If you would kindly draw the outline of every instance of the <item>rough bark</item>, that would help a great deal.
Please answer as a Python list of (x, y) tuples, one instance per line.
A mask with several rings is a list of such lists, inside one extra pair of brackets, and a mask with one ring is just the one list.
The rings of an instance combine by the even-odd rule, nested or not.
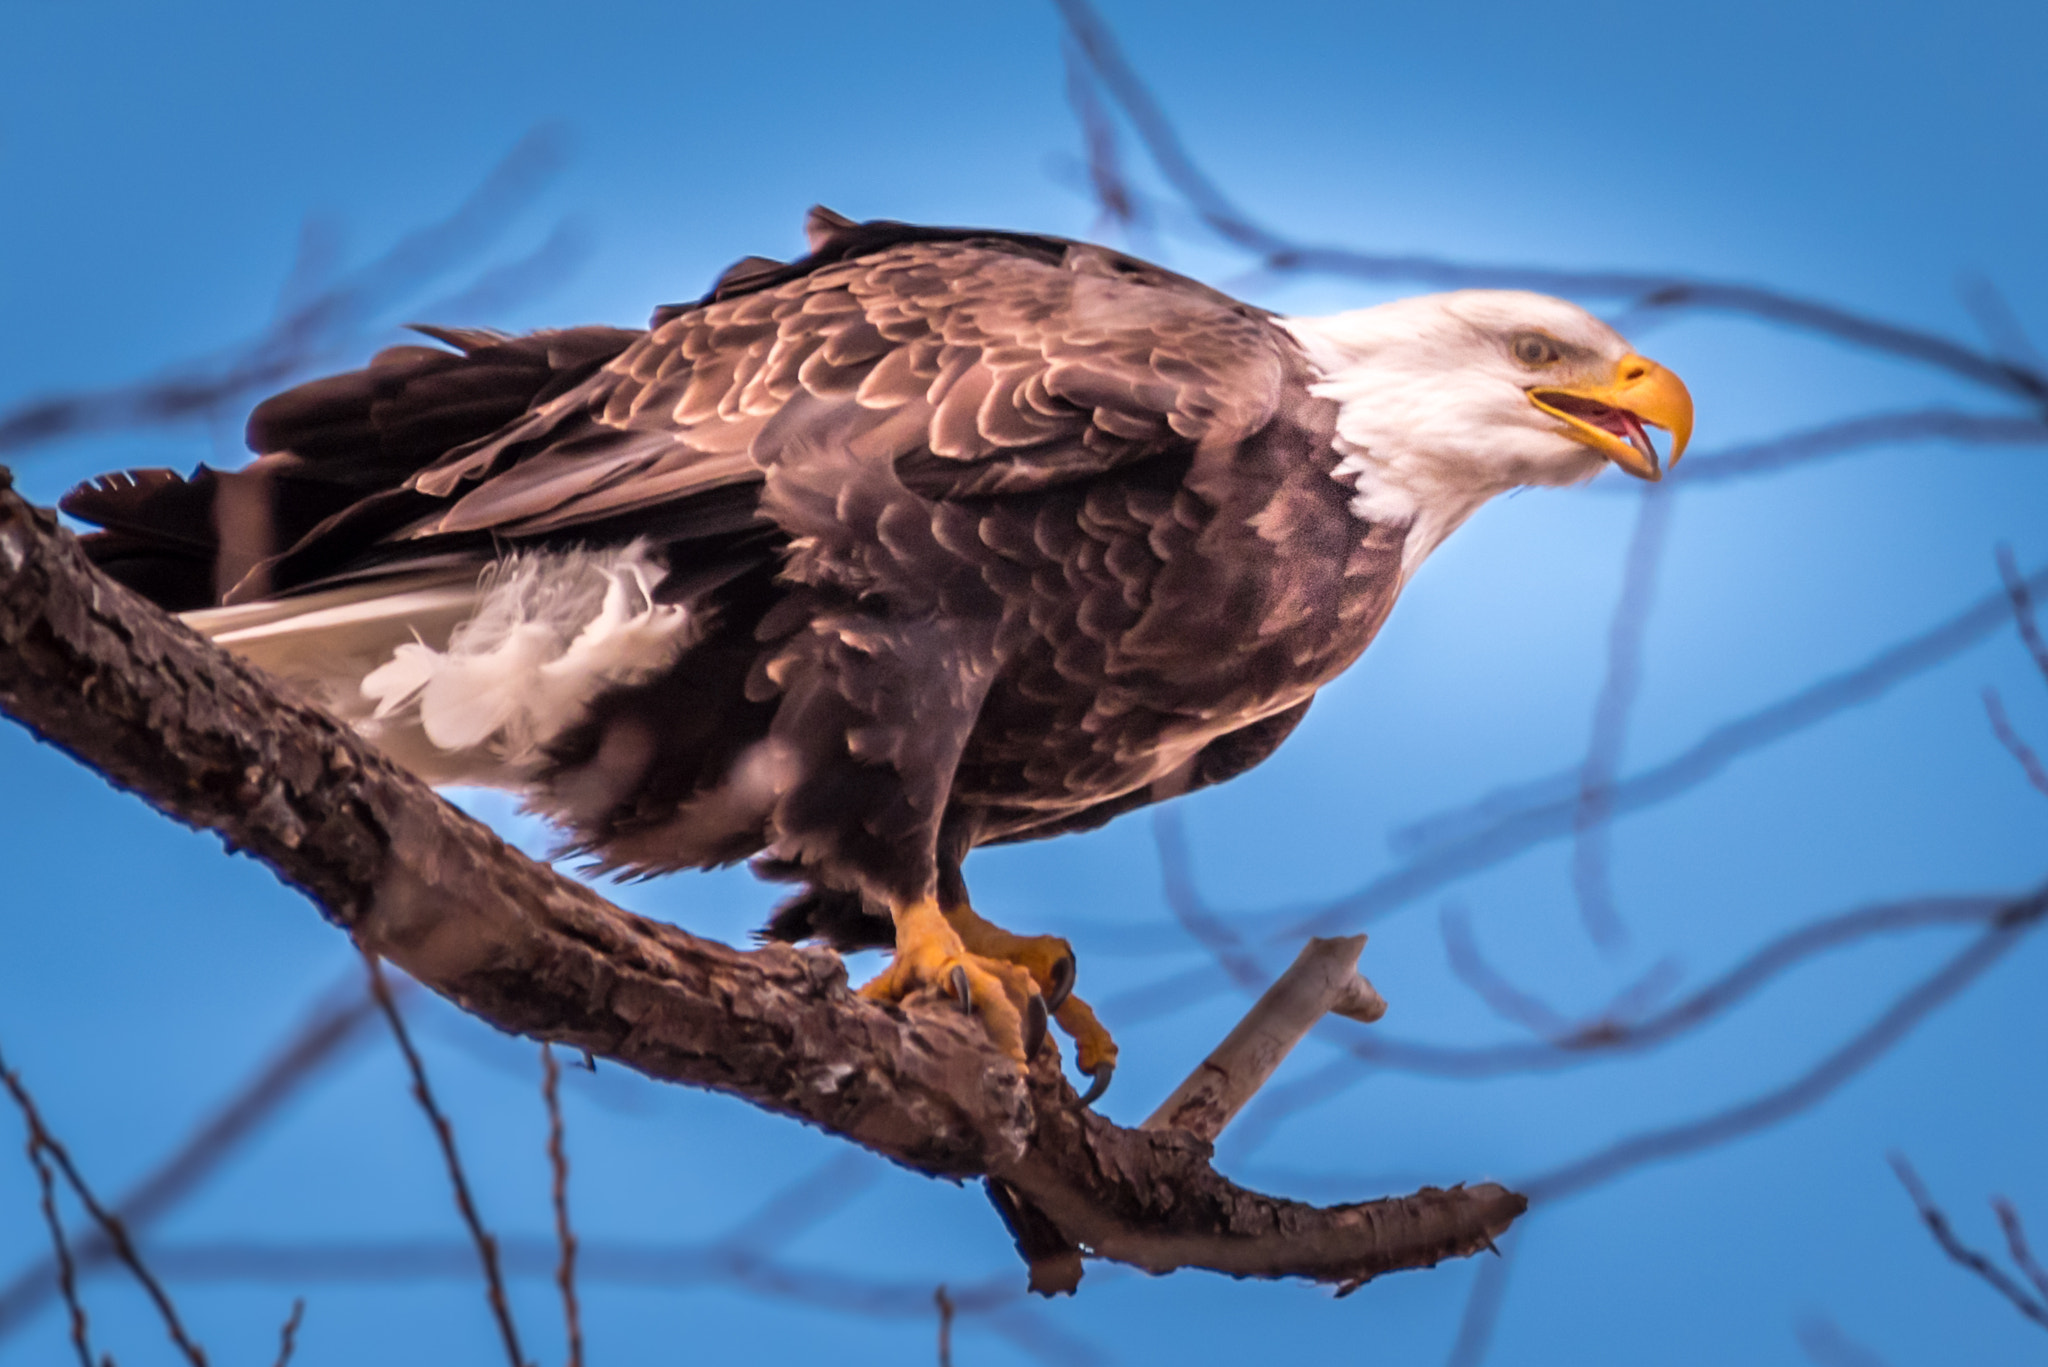
[(275, 679), (225, 653), (96, 571), (50, 515), (27, 504), (0, 483), (0, 710), (176, 820), (213, 830), (305, 893), (328, 919), (438, 993), (501, 1029), (580, 1048), (661, 1080), (717, 1089), (825, 1129), (921, 1172), (953, 1179), (980, 1175), (1023, 1198), (1067, 1245), (1156, 1272), (1198, 1266), (1238, 1276), (1301, 1277), (1350, 1286), (1381, 1273), (1485, 1249), (1525, 1207), (1522, 1197), (1490, 1185), (1322, 1209), (1242, 1190), (1213, 1172), (1206, 1143), (1186, 1135), (1122, 1129), (1083, 1109), (1049, 1058), (1027, 1084), (957, 1010), (883, 1007), (851, 993), (836, 955), (775, 945), (744, 952), (617, 909), (593, 891), (518, 853)]

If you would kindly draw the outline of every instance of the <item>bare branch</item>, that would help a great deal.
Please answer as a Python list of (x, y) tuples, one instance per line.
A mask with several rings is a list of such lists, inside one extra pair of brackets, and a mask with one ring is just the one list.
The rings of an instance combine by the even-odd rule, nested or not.
[(1478, 1262), (1460, 1321), (1458, 1333), (1446, 1360), (1446, 1367), (1479, 1367), (1489, 1350), (1504, 1298), (1511, 1265), (1512, 1243), (1507, 1251), (1495, 1250), (1498, 1256)]
[(1521, 288), (1571, 296), (1628, 300), (1634, 322), (1682, 311), (1732, 313), (1838, 340), (1859, 349), (1916, 362), (2048, 410), (2048, 377), (2018, 361), (1987, 354), (1935, 334), (1900, 326), (1821, 302), (1755, 286), (1655, 273), (1569, 271), (1517, 265), (1463, 263), (1416, 255), (1380, 254), (1294, 240), (1243, 212), (1195, 163), (1166, 115), (1130, 65), (1089, 0), (1053, 0), (1112, 103), (1121, 108), (1161, 174), (1214, 236), (1259, 258), (1265, 269), (1277, 273), (1311, 273), (1374, 281), (1407, 280), (1444, 288)]
[(1480, 952), (1464, 907), (1448, 903), (1439, 914), (1439, 925), (1448, 964), (1455, 976), (1496, 1015), (1554, 1043), (1571, 1032), (1572, 1022), (1549, 1005), (1514, 984), (1491, 966)]
[(280, 1346), (278, 1354), (274, 1361), (274, 1367), (288, 1367), (295, 1353), (297, 1332), (303, 1319), (305, 1303), (302, 1297), (294, 1301), (292, 1309), (280, 1332)]
[(2014, 758), (2032, 785), (2048, 797), (2048, 768), (2012, 726), (2003, 706), (2000, 696), (1995, 688), (1985, 687), (1982, 695), (1984, 704), (1994, 735)]
[(2048, 1271), (2037, 1261), (2030, 1248), (2022, 1221), (2015, 1207), (2003, 1197), (1994, 1197), (1992, 1206), (2007, 1240), (2009, 1254), (2016, 1267), (2028, 1278), (2041, 1298), (2041, 1303), (2048, 1304)]
[(1814, 1315), (1802, 1318), (1795, 1328), (1795, 1336), (1805, 1356), (1819, 1367), (1888, 1367), (1883, 1359), (1869, 1349), (1849, 1338), (1830, 1320), (1823, 1316)]
[(715, 1245), (722, 1255), (736, 1259), (764, 1259), (778, 1246), (794, 1241), (806, 1230), (827, 1219), (863, 1194), (875, 1181), (880, 1172), (868, 1154), (850, 1150), (836, 1155), (812, 1172), (784, 1186), (740, 1220)]
[(2002, 291), (1987, 276), (1971, 273), (1958, 281), (1958, 296), (1995, 354), (2005, 359), (2027, 365), (2039, 372), (2044, 366), (2043, 358), (2028, 337), (2024, 326)]
[[(685, 1285), (726, 1285), (751, 1295), (851, 1316), (927, 1324), (934, 1308), (930, 1280), (884, 1280), (850, 1275), (836, 1268), (794, 1265), (750, 1254), (735, 1255), (724, 1241), (690, 1244), (584, 1240), (580, 1246), (579, 1273), (583, 1281), (672, 1291)], [(155, 1249), (156, 1260), (175, 1281), (303, 1286), (322, 1283), (413, 1286), (430, 1279), (467, 1283), (475, 1277), (475, 1249), (467, 1239), (277, 1244), (234, 1241), (166, 1244)], [(1032, 1309), (1013, 1272), (964, 1284), (948, 1283), (958, 1324), (972, 1320), (1058, 1367), (1077, 1367), (1102, 1360), (1087, 1342), (1054, 1328)], [(507, 1235), (500, 1245), (506, 1275), (539, 1280), (552, 1278), (559, 1250), (553, 1237)]]
[(49, 1132), (31, 1096), (17, 1074), (8, 1069), (4, 1057), (0, 1055), (0, 1084), (10, 1094), (28, 1129), (30, 1146), (52, 1161), (82, 1206), (113, 1244), (119, 1258), (150, 1298), (164, 1323), (171, 1340), (192, 1367), (207, 1367), (206, 1355), (187, 1334), (169, 1296), (145, 1264), (121, 1221), (100, 1203), (72, 1161), (67, 1149)]
[[(1929, 441), (1988, 447), (2048, 445), (2048, 423), (2038, 419), (1943, 409), (1876, 414), (1835, 421), (1808, 429), (1714, 451), (1694, 453), (1666, 475), (1662, 488), (1680, 488), (1723, 483), (1773, 473), (1880, 446)], [(1624, 486), (1595, 484), (1592, 488), (1623, 492)]]
[(1888, 1157), (1894, 1171), (1936, 1243), (1951, 1260), (1971, 1272), (2005, 1298), (2024, 1316), (2044, 1329), (2048, 1329), (2048, 1303), (2038, 1301), (1985, 1255), (1964, 1245), (1954, 1231), (1946, 1215), (1936, 1203), (1904, 1156), (1895, 1152)]
[(580, 1314), (574, 1276), (577, 1241), (570, 1220), (567, 1198), (568, 1166), (560, 1099), (560, 1070), (549, 1043), (539, 1045), (543, 1068), (543, 1095), (549, 1121), (548, 1152), (552, 1174), (552, 1203), (560, 1255), (556, 1278), (564, 1309), (568, 1367), (583, 1367), (583, 1344)]
[(1596, 700), (1586, 756), (1582, 764), (1573, 825), (1573, 884), (1585, 930), (1596, 945), (1611, 952), (1627, 944), (1627, 933), (1614, 902), (1609, 844), (1613, 788), (1641, 680), (1645, 634), (1655, 599), (1656, 578), (1668, 535), (1673, 496), (1659, 485), (1647, 485), (1640, 496), (1637, 519), (1624, 557), (1621, 588), (1608, 633), (1606, 672)]
[[(1340, 1043), (1351, 1058), (1372, 1067), (1417, 1074), (1470, 1080), (1579, 1067), (1607, 1056), (1642, 1052), (1661, 1047), (1715, 1020), (1801, 962), (1882, 935), (1935, 927), (2004, 924), (2018, 905), (2005, 897), (1954, 897), (1911, 900), (1862, 908), (1798, 927), (1770, 941), (1716, 979), (1658, 1013), (1633, 1022), (1609, 1009), (1571, 1035), (1542, 1041), (1454, 1047), (1401, 1040), (1378, 1032), (1348, 1032)], [(1312, 1077), (1276, 1091), (1270, 1101), (1299, 1107), (1335, 1093), (1353, 1082), (1341, 1064), (1333, 1064)], [(1245, 1125), (1266, 1124), (1263, 1105)]]
[(589, 1050), (664, 1080), (717, 1088), (811, 1122), (933, 1176), (995, 1176), (1043, 1208), (1078, 1245), (1155, 1272), (1196, 1265), (1238, 1276), (1299, 1277), (1343, 1283), (1480, 1249), (1520, 1213), (1522, 1198), (1493, 1185), (1319, 1209), (1242, 1190), (1213, 1172), (1206, 1148), (1182, 1136), (1120, 1129), (1079, 1106), (1049, 1054), (1026, 1084), (959, 1012), (892, 1008), (850, 994), (837, 956), (777, 946), (743, 952), (619, 910), (590, 890), (511, 850), (334, 721), (95, 572), (51, 518), (0, 492), (0, 707), (179, 819), (217, 830), (304, 890), (368, 951), (391, 959), (429, 987), (497, 1026)]
[(1113, 225), (1127, 232), (1141, 224), (1139, 204), (1122, 170), (1117, 128), (1101, 103), (1094, 83), (1088, 78), (1082, 55), (1071, 38), (1062, 45), (1068, 101), (1081, 127), (1087, 155), (1087, 180), (1100, 211), (1092, 232), (1098, 235)]
[(1996, 549), (1996, 560), (2019, 632), (2044, 681), (2048, 683), (2048, 641), (2044, 639), (2035, 617), (2033, 593), (2041, 589), (2038, 576), (2031, 580), (2022, 576), (2009, 546), (2001, 545)]
[[(1754, 1098), (1700, 1118), (1630, 1136), (1582, 1158), (1520, 1182), (1533, 1205), (1565, 1199), (1614, 1180), (1645, 1165), (1712, 1148), (1780, 1122), (1815, 1105), (1883, 1055), (1926, 1016), (1959, 993), (2048, 918), (2048, 887), (2007, 903), (1994, 923), (1968, 946), (1893, 1002), (1875, 1021), (1795, 1079)], [(1490, 1318), (1475, 1350), (1452, 1359), (1462, 1367), (1478, 1367), (1491, 1331)], [(1916, 1191), (1907, 1169), (1900, 1176)], [(1461, 1351), (1468, 1336), (1460, 1334)]]
[[(130, 1232), (143, 1232), (190, 1196), (320, 1071), (330, 1066), (363, 1037), (362, 1027), (377, 1015), (374, 1001), (363, 991), (360, 977), (351, 973), (342, 990), (328, 993), (295, 1035), (191, 1133), (185, 1142), (113, 1204), (115, 1213)], [(22, 1269), (0, 1291), (0, 1340), (18, 1328), (59, 1289), (54, 1265), (47, 1260)], [(95, 1229), (81, 1242), (75, 1253), (81, 1266), (93, 1267), (115, 1256), (112, 1243)]]
[[(1154, 808), (1152, 828), (1161, 870), (1162, 889), (1169, 909), (1185, 931), (1208, 951), (1233, 984), (1243, 991), (1258, 991), (1268, 978), (1267, 971), (1236, 929), (1227, 924), (1206, 905), (1196, 886), (1191, 855), (1188, 848), (1183, 813), (1174, 806), (1161, 806)], [(1185, 1004), (1185, 996), (1176, 996), (1176, 1004)]]
[(456, 1204), (476, 1250), (486, 1286), (488, 1302), (512, 1367), (526, 1367), (499, 1267), (496, 1241), (484, 1226), (473, 1199), (449, 1121), (436, 1102), (423, 1065), (386, 982), (377, 956), (365, 947), (363, 956), (372, 994), (388, 1024), (412, 1079), (412, 1095), (429, 1121), (444, 1159)]
[[(83, 1367), (96, 1367), (90, 1343), (88, 1315), (78, 1293), (75, 1263), (57, 1204), (54, 1176), (35, 1127), (32, 1123), (28, 1128), (25, 1150), (38, 1179), (41, 1208), (50, 1237), (62, 1296), (68, 1311), (71, 1341)], [(18, 1085), (18, 1080), (10, 1075), (9, 1086)]]
[[(2007, 593), (1987, 595), (1945, 622), (1889, 647), (1858, 666), (1823, 679), (1769, 705), (1716, 727), (1682, 753), (1613, 784), (1610, 811), (1614, 819), (1669, 801), (1716, 776), (1736, 760), (1871, 700), (1986, 638), (2009, 618)], [(1572, 831), (1577, 811), (1577, 769), (1564, 771), (1411, 828), (1410, 840), (1423, 848), (1406, 863), (1308, 914), (1284, 912), (1270, 939), (1332, 933), (1372, 921), (1428, 893)], [(2030, 591), (2048, 588), (2048, 569), (2014, 581)]]
[(1966, 988), (2041, 924), (2048, 911), (2048, 889), (2009, 902), (2002, 915), (1970, 944), (1898, 998), (1876, 1020), (1801, 1075), (1754, 1098), (1705, 1117), (1636, 1134), (1589, 1155), (1532, 1178), (1524, 1184), (1533, 1203), (1558, 1200), (1605, 1183), (1633, 1169), (1718, 1145), (1774, 1124), (1815, 1105), (1884, 1054), (1924, 1018)]
[(1212, 1143), (1235, 1115), (1255, 1095), (1276, 1068), (1324, 1015), (1333, 1013), (1364, 1022), (1376, 1021), (1386, 1013), (1386, 1003), (1355, 967), (1367, 937), (1361, 936), (1310, 940), (1287, 971), (1273, 983), (1225, 1039), (1140, 1127), (1149, 1130), (1175, 1129)]
[[(0, 414), (0, 454), (97, 432), (156, 427), (239, 407), (339, 351), (363, 344), (365, 330), (408, 295), (484, 251), (566, 162), (566, 143), (558, 131), (542, 127), (526, 135), (451, 215), (403, 237), (379, 258), (309, 295), (310, 282), (332, 256), (325, 237), (309, 228), (281, 302), (288, 304), (264, 331), (216, 357), (179, 365), (152, 379), (107, 389), (49, 396)], [(572, 266), (578, 247), (567, 229), (561, 229), (527, 261), (487, 274), (459, 299), (494, 305), (554, 283)]]

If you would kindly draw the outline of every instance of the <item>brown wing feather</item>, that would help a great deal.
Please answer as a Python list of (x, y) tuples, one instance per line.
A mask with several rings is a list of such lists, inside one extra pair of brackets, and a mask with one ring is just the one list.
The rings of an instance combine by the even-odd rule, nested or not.
[[(1073, 246), (1057, 262), (968, 240), (903, 243), (673, 315), (611, 361), (600, 376), (480, 443), (457, 450), (412, 478), (411, 488), (452, 501), (448, 511), (407, 529), (413, 538), (488, 527), (516, 537), (566, 529), (644, 505), (652, 488), (666, 500), (763, 475), (791, 453), (836, 444), (865, 460), (891, 461), (907, 488), (931, 498), (959, 498), (1036, 492), (1176, 449), (1238, 440), (1270, 419), (1283, 373), (1283, 338), (1249, 310), (1106, 270), (1096, 249)], [(781, 421), (801, 395), (803, 422)]]

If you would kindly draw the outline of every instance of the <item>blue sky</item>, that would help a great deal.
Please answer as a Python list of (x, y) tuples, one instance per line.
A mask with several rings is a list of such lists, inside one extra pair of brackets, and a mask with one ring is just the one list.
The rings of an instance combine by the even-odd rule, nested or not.
[[(411, 318), (511, 328), (642, 319), (744, 254), (796, 254), (802, 210), (1090, 233), (1052, 7), (355, 4), (153, 6), (10, 0), (0, 24), (0, 405), (127, 381), (237, 343), (270, 320), (309, 218), (355, 263), (450, 209), (531, 128), (558, 129), (564, 166), (466, 268), (422, 284), (330, 362), (353, 364)], [(1364, 6), (1106, 3), (1104, 14), (1197, 157), (1237, 201), (1299, 238), (1472, 261), (1660, 271), (1764, 283), (1975, 341), (1959, 280), (1993, 280), (2020, 319), (2047, 331), (2048, 89), (2039, 79), (2048, 11), (2023, 5)], [(1894, 1366), (2038, 1357), (2041, 1333), (1934, 1252), (1883, 1160), (1907, 1152), (1976, 1243), (1997, 1243), (1984, 1197), (2007, 1193), (2048, 1243), (2048, 1097), (2038, 1080), (2047, 948), (2030, 940), (1825, 1102), (1761, 1133), (1537, 1209), (1518, 1238), (1489, 1363), (1805, 1363), (1794, 1326), (1822, 1314)], [(1544, 843), (1374, 921), (1364, 966), (1392, 1003), (1388, 1036), (1450, 1044), (1522, 1038), (1448, 971), (1438, 918), (1457, 903), (1493, 964), (1565, 1012), (1589, 1011), (1668, 957), (1694, 987), (1789, 927), (1880, 899), (2034, 886), (2048, 811), (1986, 727), (1979, 690), (1997, 685), (2019, 731), (2048, 748), (2048, 690), (2006, 629), (1849, 711), (1731, 764), (1709, 783), (1616, 824), (1614, 880), (1629, 947), (1604, 955), (1579, 928), (1566, 842)], [(144, 1173), (351, 973), (348, 947), (295, 895), (6, 726), (0, 745), (0, 1043), (103, 1191)], [(1388, 837), (1415, 820), (1575, 765), (1583, 754), (1636, 499), (1616, 478), (1498, 501), (1421, 571), (1380, 639), (1268, 766), (1179, 806), (1204, 895), (1262, 937), (1276, 908), (1338, 896), (1401, 864)], [(690, 1266), (585, 1289), (592, 1360), (929, 1360), (932, 1285), (1015, 1287), (1022, 1275), (981, 1195), (892, 1170), (786, 1121), (606, 1069), (566, 1081), (578, 1224), (591, 1243), (701, 1249), (809, 1172), (814, 1220), (768, 1251), (805, 1274), (792, 1297)], [(1677, 493), (1623, 773), (1655, 766), (1711, 731), (1934, 625), (1995, 588), (1994, 543), (2048, 565), (2044, 452), (1919, 442)], [(1286, 1118), (1225, 1136), (1219, 1165), (1250, 1185), (1329, 1201), (1441, 1181), (1528, 1178), (1614, 1141), (1761, 1095), (1822, 1059), (1962, 941), (1941, 930), (1880, 939), (1795, 972), (1721, 1023), (1656, 1053), (1480, 1083), (1375, 1072)], [(1469, 1263), (1389, 1278), (1340, 1303), (1318, 1289), (1093, 1270), (1076, 1300), (962, 1318), (958, 1362), (1230, 1360), (1285, 1350), (1404, 1364), (1444, 1360), (1474, 1272)], [(457, 1238), (444, 1180), (387, 1041), (369, 1036), (154, 1233), (165, 1250)], [(1168, 914), (1148, 816), (1085, 837), (976, 856), (977, 901), (1011, 925), (1067, 933), (1125, 1055), (1107, 1112), (1138, 1121), (1244, 1009)], [(219, 1361), (267, 1360), (292, 1295), (309, 1300), (298, 1362), (494, 1361), (493, 1331), (470, 1279), (296, 1280), (274, 1252), (267, 1278), (174, 1276), (173, 1287)], [(1698, 455), (1829, 418), (1941, 402), (2013, 411), (1922, 371), (1724, 316), (1655, 326), (1637, 341), (1688, 379), (1699, 405)], [(509, 1236), (547, 1233), (535, 1051), (421, 1000), (414, 1018), (494, 1225)], [(42, 448), (14, 460), (18, 485), (42, 502), (98, 470), (231, 458), (241, 415)], [(1326, 313), (1413, 289), (1311, 277), (1275, 281), (1168, 220), (1147, 251), (1279, 310)], [(620, 901), (711, 934), (743, 937), (775, 895), (730, 872), (614, 889)], [(548, 290), (449, 314), (469, 275), (533, 250), (566, 223), (581, 263)], [(129, 1366), (171, 1359), (134, 1294), (110, 1278), (89, 1289), (99, 1340)], [(0, 1160), (0, 1278), (44, 1247), (27, 1166)], [(63, 1317), (50, 1309), (0, 1343), (0, 1364), (63, 1361)], [(549, 1287), (517, 1283), (530, 1352), (560, 1360)], [(880, 1316), (834, 1305), (832, 1274), (898, 1288)], [(1339, 1033), (1306, 1044), (1274, 1085), (1309, 1078), (1339, 1055)], [(546, 840), (497, 799), (470, 804), (526, 841)], [(1260, 941), (1275, 971), (1294, 944)]]

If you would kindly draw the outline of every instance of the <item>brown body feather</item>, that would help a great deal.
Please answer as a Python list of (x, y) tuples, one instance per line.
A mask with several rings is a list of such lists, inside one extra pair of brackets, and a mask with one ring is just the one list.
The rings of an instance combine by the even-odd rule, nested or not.
[(814, 215), (812, 256), (786, 266), (750, 258), (699, 304), (662, 309), (647, 333), (590, 327), (523, 337), (435, 332), (458, 351), (396, 347), (361, 371), (307, 384), (259, 405), (249, 425), (258, 460), (239, 472), (115, 477), (74, 491), (66, 509), (107, 529), (87, 542), (108, 569), (172, 609), (252, 602), (493, 559), (508, 550), (648, 542), (667, 571), (657, 596), (693, 606), (703, 631), (666, 673), (607, 692), (556, 742), (531, 798), (607, 864), (645, 873), (762, 855), (764, 871), (813, 885), (777, 917), (772, 933), (886, 943), (878, 905), (958, 883), (960, 861), (975, 845), (1088, 829), (1136, 806), (1229, 778), (1265, 758), (1301, 718), (1313, 693), (1363, 651), (1398, 592), (1403, 528), (1361, 525), (1334, 470), (1334, 404), (1312, 396), (1308, 361), (1268, 316), (1191, 281), (1099, 248), (1049, 238), (846, 222)]

